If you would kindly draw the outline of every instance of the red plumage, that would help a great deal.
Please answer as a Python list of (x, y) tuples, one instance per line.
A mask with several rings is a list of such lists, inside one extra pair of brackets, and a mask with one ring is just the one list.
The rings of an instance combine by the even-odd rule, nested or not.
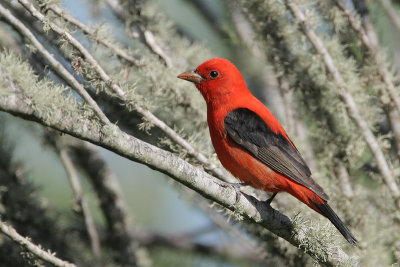
[(211, 139), (217, 155), (223, 166), (242, 181), (258, 189), (275, 193), (283, 191), (287, 192), (330, 220), (351, 244), (356, 245), (356, 239), (332, 210), (327, 203), (328, 197), (320, 186), (312, 179), (310, 170), (281, 125), (273, 115), (248, 89), (240, 72), (232, 63), (224, 59), (216, 58), (207, 61), (202, 64), (193, 72), (182, 73), (179, 78), (193, 82), (205, 99), (207, 106), (207, 117)]

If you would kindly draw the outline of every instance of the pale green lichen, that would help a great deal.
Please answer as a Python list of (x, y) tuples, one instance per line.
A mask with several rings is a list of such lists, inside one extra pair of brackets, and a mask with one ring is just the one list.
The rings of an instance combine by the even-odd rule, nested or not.
[[(280, 77), (284, 77), (293, 89), (311, 130), (311, 134), (320, 169), (313, 177), (326, 188), (332, 200), (332, 205), (346, 222), (350, 222), (350, 227), (356, 236), (361, 236), (362, 240), (369, 240), (369, 225), (361, 223), (366, 214), (354, 211), (372, 210), (371, 218), (381, 217), (385, 219), (378, 223), (382, 229), (389, 226), (388, 232), (394, 233), (398, 224), (376, 205), (367, 200), (350, 201), (343, 198), (338, 181), (333, 172), (336, 162), (344, 162), (351, 175), (356, 173), (360, 180), (371, 180), (371, 173), (360, 168), (374, 161), (360, 131), (348, 113), (347, 109), (340, 96), (340, 90), (333, 82), (325, 67), (322, 59), (314, 50), (281, 1), (245, 1), (237, 0), (238, 4), (242, 7), (255, 28), (259, 40), (267, 48), (266, 53)], [(363, 64), (358, 63), (359, 55), (349, 56), (348, 49), (350, 45), (349, 40), (354, 42), (354, 49), (358, 49), (357, 53), (364, 52), (359, 49), (360, 43), (357, 36), (352, 33), (347, 21), (338, 9), (332, 6), (333, 1), (319, 1), (317, 6), (314, 1), (294, 1), (303, 8), (307, 17), (307, 22), (317, 33), (332, 57), (346, 84), (346, 88), (352, 95), (361, 111), (362, 115), (376, 135), (378, 142), (385, 153), (394, 173), (398, 171), (398, 161), (392, 159), (388, 150), (391, 135), (383, 135), (378, 132), (378, 125), (382, 121), (385, 110), (383, 103), (388, 102), (387, 95), (381, 94), (382, 82), (376, 75), (377, 71), (368, 54), (363, 55)], [(387, 191), (386, 186), (379, 186), (363, 197), (379, 199), (382, 191)], [(300, 241), (306, 249), (315, 250), (312, 243), (318, 240), (318, 236), (314, 236), (309, 243), (306, 239)], [(357, 198), (363, 198), (359, 192), (360, 188), (356, 181), (351, 180)], [(393, 201), (390, 201), (390, 196), (386, 196), (385, 203), (393, 210)], [(388, 251), (393, 250), (382, 241), (378, 246)], [(337, 232), (328, 231), (323, 243), (333, 241), (325, 239), (330, 235)], [(386, 263), (388, 252), (384, 252), (381, 259)], [(369, 255), (375, 255), (373, 247), (369, 247)], [(324, 232), (324, 229), (316, 228), (315, 233)], [(307, 210), (302, 210), (302, 215), (308, 215)], [(322, 23), (326, 24), (317, 28), (313, 27)], [(303, 206), (294, 204), (297, 209)], [(353, 253), (361, 255), (360, 250)], [(319, 31), (321, 27), (328, 30)], [(334, 29), (334, 33), (328, 29)]]
[(32, 106), (39, 115), (45, 121), (51, 117), (53, 113), (61, 110), (63, 112), (69, 113), (78, 118), (93, 118), (94, 123), (97, 120), (91, 108), (81, 101), (78, 95), (73, 93), (70, 88), (56, 84), (49, 79), (44, 77), (40, 77), (34, 73), (33, 69), (27, 62), (23, 61), (15, 54), (4, 51), (0, 53), (0, 64), (15, 85), (22, 89), (24, 94), (29, 98), (32, 103)]

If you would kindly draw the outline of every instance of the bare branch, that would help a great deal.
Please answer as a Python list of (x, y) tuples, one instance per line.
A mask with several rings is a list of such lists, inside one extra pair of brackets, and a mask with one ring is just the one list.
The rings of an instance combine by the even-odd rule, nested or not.
[[(162, 61), (163, 59), (163, 61), (167, 67), (172, 67), (173, 65), (171, 58), (168, 55), (162, 48), (158, 43), (154, 35), (150, 30), (146, 29), (144, 25), (140, 24), (139, 27), (140, 31), (142, 31), (145, 41), (146, 45), (150, 48), (153, 53), (159, 56)], [(121, 20), (125, 21), (129, 15), (128, 11), (123, 7), (120, 1), (121, 0), (107, 0), (107, 3), (109, 6), (113, 11)]]
[(400, 156), (400, 112), (399, 112), (393, 107), (389, 107), (388, 114), (390, 120), (391, 128), (393, 132), (395, 140), (397, 151), (398, 156)]
[(25, 238), (18, 233), (13, 227), (7, 225), (0, 220), (0, 230), (3, 234), (7, 236), (12, 240), (33, 254), (40, 259), (44, 261), (52, 264), (59, 267), (77, 267), (73, 264), (62, 260), (58, 258), (52, 253), (43, 249), (39, 246), (31, 242), (29, 238)]
[(379, 0), (379, 1), (384, 8), (388, 16), (392, 22), (396, 27), (399, 31), (400, 29), (400, 19), (396, 13), (396, 10), (392, 5), (390, 0)]
[(297, 6), (293, 4), (292, 0), (285, 0), (285, 4), (292, 13), (298, 24), (300, 25), (302, 30), (317, 52), (323, 59), (325, 65), (330, 74), (331, 74), (336, 85), (340, 91), (339, 92), (345, 103), (350, 116), (356, 124), (360, 130), (373, 155), (374, 156), (383, 179), (390, 191), (397, 207), (400, 208), (400, 191), (395, 180), (383, 153), (376, 139), (365, 120), (362, 116), (352, 96), (348, 90), (346, 84), (341, 75), (328, 51), (322, 42), (308, 24), (305, 16), (301, 10)]
[(132, 266), (137, 264), (138, 258), (137, 253), (138, 245), (134, 238), (130, 220), (128, 215), (127, 208), (118, 180), (111, 171), (108, 165), (104, 160), (95, 146), (86, 142), (79, 142), (69, 145), (70, 152), (73, 156), (74, 160), (82, 169), (87, 175), (95, 190), (108, 226), (111, 249), (117, 252), (115, 257), (117, 262), (125, 266), (126, 265)]
[(99, 260), (101, 252), (100, 246), (100, 242), (98, 234), (89, 208), (81, 186), (77, 172), (74, 166), (70, 157), (65, 149), (55, 144), (55, 148), (58, 153), (66, 171), (74, 194), (75, 207), (74, 210), (81, 214), (83, 218), (85, 223), (86, 229), (88, 233), (91, 245), (92, 251), (96, 259)]
[(156, 39), (154, 34), (149, 30), (147, 29), (142, 25), (140, 25), (140, 28), (143, 33), (145, 40), (146, 43), (154, 53), (158, 55), (165, 63), (167, 67), (172, 67), (173, 65), (172, 61), (169, 57), (164, 51), (158, 43)]
[(348, 171), (344, 165), (339, 163), (337, 167), (336, 168), (336, 173), (339, 180), (343, 195), (349, 199), (352, 199), (354, 195), (351, 183), (350, 182)]

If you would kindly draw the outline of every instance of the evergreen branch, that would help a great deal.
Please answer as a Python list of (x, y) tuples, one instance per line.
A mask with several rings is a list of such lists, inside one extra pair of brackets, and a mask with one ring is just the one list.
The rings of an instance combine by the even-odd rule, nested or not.
[(38, 258), (44, 261), (52, 264), (59, 267), (76, 267), (76, 265), (60, 259), (56, 257), (53, 253), (44, 250), (44, 249), (30, 241), (29, 239), (22, 236), (11, 226), (7, 225), (0, 220), (0, 231), (9, 238), (16, 243), (17, 243)]
[[(54, 5), (52, 5), (48, 6), (49, 11), (50, 10), (66, 21), (74, 25), (82, 31), (82, 32), (91, 37), (95, 37), (95, 31), (90, 28), (65, 12), (60, 8), (59, 7)], [(108, 48), (119, 57), (136, 66), (141, 66), (141, 64), (138, 59), (135, 58), (125, 51), (106, 39), (103, 39), (95, 38), (96, 41)], [(39, 0), (40, 2), (44, 2), (44, 0)]]
[(82, 98), (88, 103), (99, 118), (104, 124), (110, 124), (110, 122), (97, 104), (90, 96), (84, 88), (74, 77), (69, 71), (62, 66), (60, 62), (57, 61), (37, 39), (33, 34), (22, 22), (12, 15), (10, 11), (5, 8), (0, 4), (0, 16), (4, 17), (13, 27), (25, 37), (35, 46), (37, 50), (41, 55), (52, 67)]
[[(324, 266), (335, 266), (345, 264), (353, 261), (344, 251), (330, 242), (316, 242), (313, 236), (317, 236), (314, 229), (294, 222), (288, 217), (263, 202), (243, 193), (237, 193), (235, 187), (219, 180), (171, 153), (144, 142), (123, 132), (113, 125), (101, 125), (86, 117), (77, 118), (74, 113), (58, 109), (49, 110), (41, 113), (41, 107), (36, 105), (24, 94), (24, 90), (13, 84), (8, 87), (14, 88), (10, 94), (0, 95), (0, 110), (10, 113), (28, 120), (36, 121), (43, 125), (101, 146), (126, 158), (146, 165), (151, 168), (166, 174), (178, 182), (199, 193), (204, 197), (213, 201), (234, 212), (238, 218), (244, 218), (267, 229), (276, 235), (281, 237), (313, 257)], [(0, 70), (0, 80), (6, 80), (8, 84), (13, 83), (12, 79)]]
[(350, 116), (359, 128), (377, 163), (380, 172), (391, 193), (397, 207), (400, 208), (400, 191), (387, 161), (375, 137), (369, 128), (367, 123), (361, 114), (352, 96), (346, 87), (346, 83), (341, 75), (328, 51), (322, 42), (308, 24), (305, 16), (301, 10), (290, 0), (285, 0), (286, 5), (293, 15), (295, 19), (300, 26), (302, 30), (317, 52), (323, 59), (323, 61), (327, 69), (332, 76), (336, 86), (340, 89), (340, 94), (345, 103)]
[(100, 259), (101, 253), (100, 242), (98, 233), (91, 213), (85, 196), (84, 196), (77, 172), (72, 161), (65, 148), (61, 147), (56, 140), (54, 147), (58, 154), (64, 167), (71, 185), (72, 190), (74, 195), (74, 210), (83, 217), (86, 228), (89, 238), (91, 246), (92, 251), (94, 256), (97, 261)]
[[(160, 129), (170, 138), (185, 149), (189, 155), (198, 160), (207, 169), (223, 181), (235, 182), (236, 180), (214, 164), (204, 155), (198, 151), (188, 142), (175, 131), (151, 112), (140, 105), (136, 102), (130, 103), (133, 109), (140, 113), (145, 118)], [(111, 78), (109, 76), (86, 48), (69, 33), (57, 25), (46, 20), (45, 16), (38, 11), (31, 3), (26, 0), (18, 0), (34, 17), (43, 23), (49, 25), (52, 30), (61, 36), (65, 37), (69, 43), (75, 47), (89, 62), (104, 82), (116, 93), (119, 98), (125, 102), (128, 102), (126, 94), (118, 84), (112, 82)]]
[(383, 63), (383, 60), (378, 50), (378, 47), (373, 45), (373, 43), (367, 35), (360, 23), (356, 19), (342, 2), (342, 0), (335, 0), (337, 5), (344, 13), (347, 17), (352, 28), (357, 34), (364, 45), (366, 47), (373, 58), (378, 68), (378, 71), (380, 75), (382, 80), (386, 86), (384, 88), (392, 100), (399, 113), (400, 111), (400, 99), (397, 94), (394, 84), (388, 72)]

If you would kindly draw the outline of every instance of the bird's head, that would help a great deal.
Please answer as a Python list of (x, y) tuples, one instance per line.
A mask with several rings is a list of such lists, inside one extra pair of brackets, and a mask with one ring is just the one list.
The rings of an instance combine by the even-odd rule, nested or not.
[(208, 104), (216, 100), (220, 100), (224, 101), (233, 97), (233, 94), (237, 95), (243, 93), (248, 92), (244, 79), (238, 69), (228, 60), (220, 58), (215, 58), (204, 62), (193, 71), (181, 73), (178, 78), (189, 81), (194, 83), (205, 99)]

